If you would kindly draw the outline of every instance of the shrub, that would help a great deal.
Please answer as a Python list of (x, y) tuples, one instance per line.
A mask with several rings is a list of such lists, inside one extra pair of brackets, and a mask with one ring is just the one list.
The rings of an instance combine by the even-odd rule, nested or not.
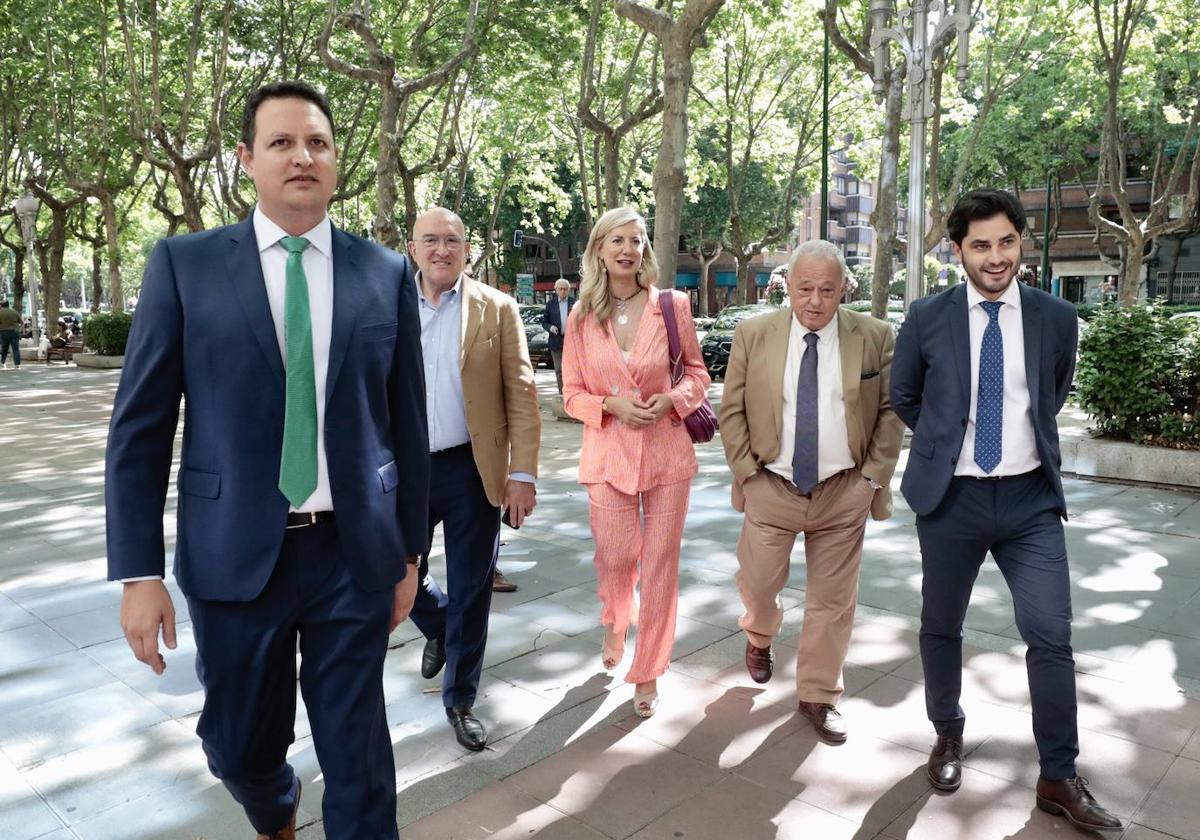
[(120, 356), (124, 354), (133, 317), (127, 313), (97, 313), (89, 316), (84, 323), (84, 345), (99, 355), (110, 356)]
[(1106, 304), (1095, 313), (1081, 339), (1076, 383), (1079, 406), (1092, 416), (1100, 433), (1134, 441), (1200, 445), (1200, 427), (1196, 422), (1196, 411), (1200, 404), (1200, 330), (1187, 319), (1172, 320), (1158, 305), (1123, 308)]

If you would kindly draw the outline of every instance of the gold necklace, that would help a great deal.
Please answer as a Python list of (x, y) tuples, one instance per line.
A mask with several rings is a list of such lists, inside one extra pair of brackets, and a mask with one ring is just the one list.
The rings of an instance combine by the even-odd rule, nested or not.
[(629, 317), (626, 310), (628, 302), (640, 295), (643, 290), (640, 288), (634, 293), (627, 297), (623, 298), (613, 295), (618, 313), (617, 322), (621, 327), (629, 323)]

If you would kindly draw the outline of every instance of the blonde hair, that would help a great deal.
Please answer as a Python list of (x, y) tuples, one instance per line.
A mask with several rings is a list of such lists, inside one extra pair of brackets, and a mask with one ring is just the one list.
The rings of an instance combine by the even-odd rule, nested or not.
[(647, 288), (657, 280), (659, 267), (647, 235), (645, 220), (637, 210), (627, 207), (610, 209), (598, 219), (590, 232), (589, 239), (581, 260), (580, 273), (581, 278), (577, 306), (580, 320), (590, 314), (602, 325), (612, 316), (615, 305), (609, 286), (607, 272), (600, 260), (598, 252), (604, 240), (617, 228), (630, 223), (636, 223), (644, 238), (642, 261), (637, 273), (636, 282), (643, 289)]

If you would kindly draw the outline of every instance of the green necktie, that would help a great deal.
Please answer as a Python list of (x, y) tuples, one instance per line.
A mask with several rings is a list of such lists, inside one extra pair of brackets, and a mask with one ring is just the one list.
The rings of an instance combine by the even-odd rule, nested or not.
[(286, 268), (285, 315), (284, 327), (286, 352), (286, 395), (283, 443), (278, 487), (293, 507), (300, 507), (311, 495), (317, 486), (317, 428), (316, 393), (313, 354), (312, 329), (307, 283), (303, 265), (303, 253), (310, 243), (304, 237), (284, 237), (279, 241), (289, 253)]

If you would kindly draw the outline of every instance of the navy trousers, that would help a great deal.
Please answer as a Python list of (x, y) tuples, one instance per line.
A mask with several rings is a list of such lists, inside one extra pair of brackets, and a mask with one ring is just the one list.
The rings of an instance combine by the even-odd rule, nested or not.
[(966, 717), (960, 705), (963, 624), (975, 579), (986, 554), (991, 552), (1012, 594), (1017, 628), (1027, 647), (1026, 660), (1035, 738), (1043, 776), (1049, 779), (1073, 778), (1078, 750), (1077, 712), (1074, 663), (1071, 645), (1071, 600), (1065, 538), (1057, 499), (1040, 469), (1023, 475), (990, 480), (954, 477), (943, 501), (931, 515), (916, 517), (923, 571), (920, 647), (925, 678), (927, 714), (940, 735), (962, 735)]
[(437, 525), (442, 523), (446, 558), (446, 590), (441, 588), (428, 570), (428, 556), (420, 557), (420, 579), (411, 617), (426, 639), (441, 638), (445, 642), (446, 662), (443, 680), (443, 698), (445, 707), (474, 705), (485, 654), (492, 590), (492, 580), (499, 544), (499, 509), (488, 500), (470, 448), (468, 444), (432, 454), (431, 462), (429, 539)]
[(322, 805), (325, 836), (331, 840), (397, 840), (394, 760), (384, 708), (382, 676), (393, 597), (392, 588), (367, 593), (356, 586), (343, 559), (336, 523), (326, 522), (287, 531), (275, 571), (258, 599), (244, 603), (188, 600), (197, 648), (196, 669), (206, 694), (198, 730), (212, 772), (243, 807), (254, 830), (268, 835), (288, 824), (296, 803), (297, 783), (285, 753), (294, 740), (297, 641), (301, 655), (299, 680), (326, 789)]

